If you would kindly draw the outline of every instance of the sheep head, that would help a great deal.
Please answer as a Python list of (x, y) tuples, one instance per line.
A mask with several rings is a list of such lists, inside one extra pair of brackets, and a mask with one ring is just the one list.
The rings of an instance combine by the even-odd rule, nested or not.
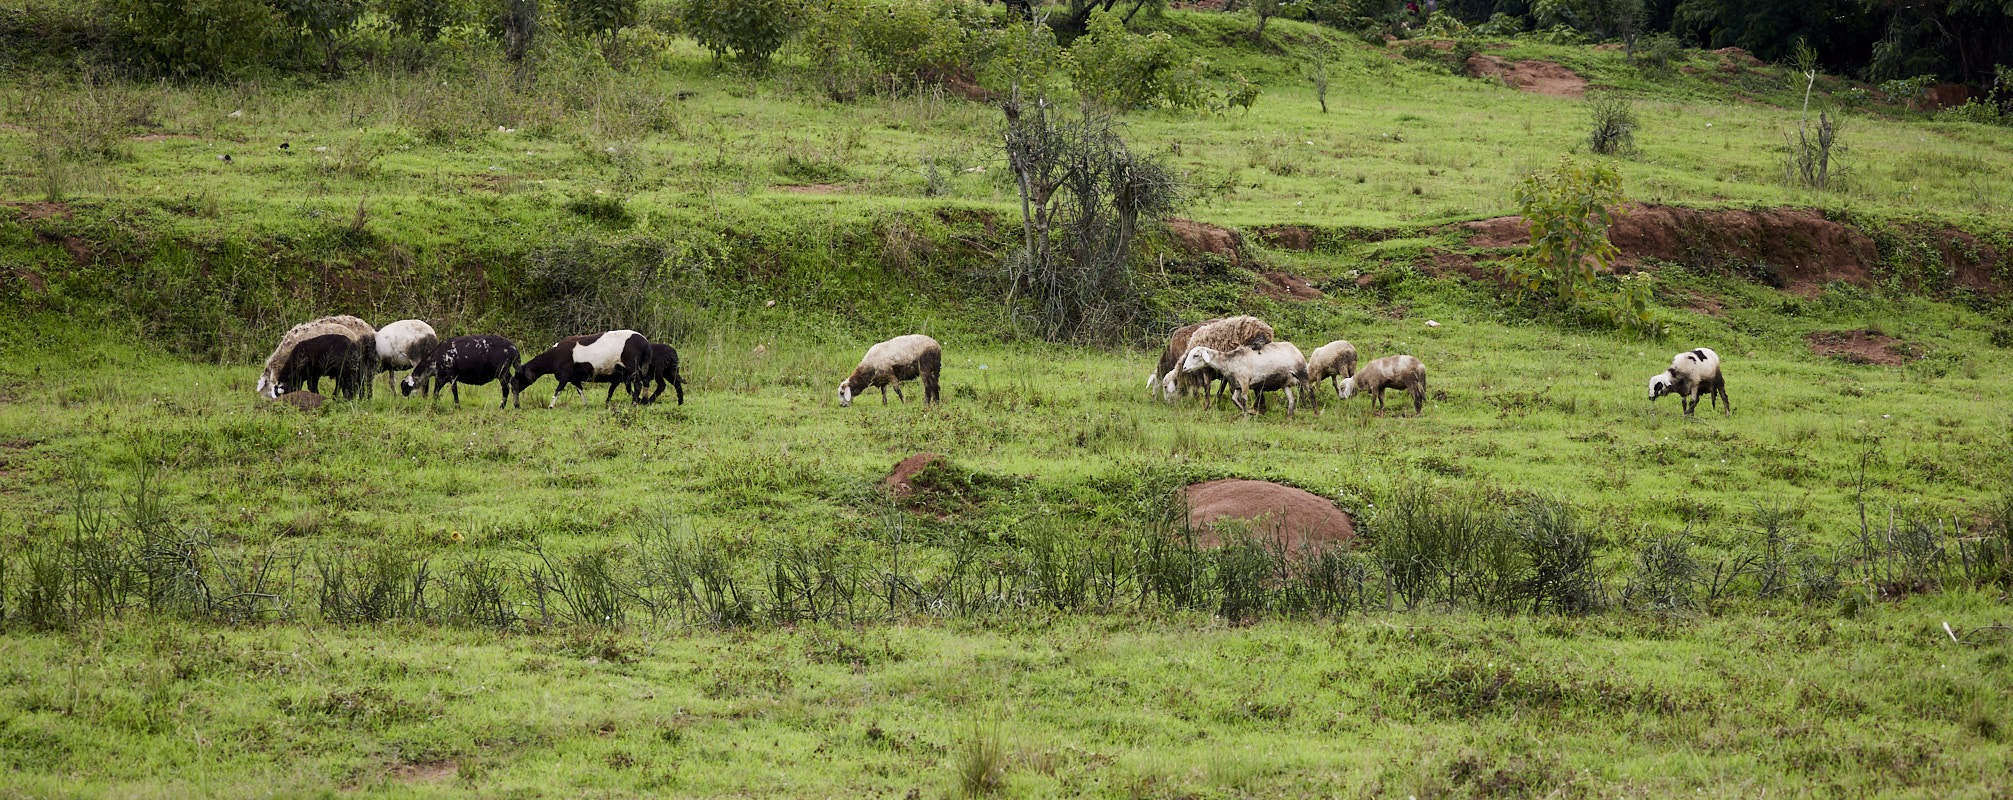
[(1339, 391), (1340, 398), (1346, 400), (1353, 396), (1356, 390), (1356, 378), (1352, 376), (1343, 379), (1340, 384)]
[(417, 382), (415, 376), (410, 374), (399, 382), (399, 388), (402, 396), (410, 397), (417, 386)]
[(1183, 359), (1181, 365), (1181, 372), (1196, 372), (1214, 364), (1221, 355), (1219, 351), (1205, 346), (1198, 346), (1190, 349)]
[(854, 395), (850, 380), (840, 384), (837, 391), (841, 407), (849, 407)]
[(1648, 400), (1653, 401), (1663, 395), (1677, 391), (1672, 375), (1668, 370), (1651, 377), (1648, 386)]

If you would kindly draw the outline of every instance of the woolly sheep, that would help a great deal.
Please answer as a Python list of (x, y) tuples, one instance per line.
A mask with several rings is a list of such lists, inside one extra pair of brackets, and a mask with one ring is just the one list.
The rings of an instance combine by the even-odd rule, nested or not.
[(941, 347), (937, 341), (926, 335), (912, 334), (897, 337), (877, 344), (869, 349), (853, 372), (837, 387), (841, 407), (849, 406), (856, 395), (871, 387), (880, 387), (884, 406), (888, 387), (893, 384), (898, 399), (907, 402), (900, 389), (900, 381), (920, 378), (924, 385), (927, 404), (940, 402), (939, 380), (941, 365)]
[(611, 401), (618, 384), (626, 386), (633, 402), (641, 403), (641, 391), (651, 356), (650, 342), (637, 331), (623, 329), (588, 335), (566, 337), (544, 352), (524, 363), (513, 378), (515, 391), (521, 392), (545, 375), (552, 374), (559, 383), (547, 407), (556, 406), (558, 397), (569, 383), (576, 388), (576, 395), (584, 399), (584, 385), (589, 382), (606, 382), (611, 384), (605, 402)]
[(1185, 373), (1199, 372), (1206, 367), (1217, 370), (1230, 386), (1232, 399), (1246, 415), (1255, 413), (1251, 393), (1278, 390), (1284, 393), (1288, 403), (1288, 414), (1291, 418), (1297, 405), (1294, 388), (1308, 389), (1311, 400), (1311, 384), (1308, 379), (1307, 362), (1298, 348), (1287, 342), (1273, 342), (1260, 346), (1241, 347), (1226, 352), (1205, 346), (1193, 346), (1183, 360), (1182, 368)]
[(1720, 360), (1715, 351), (1708, 348), (1700, 348), (1675, 354), (1669, 369), (1652, 377), (1649, 382), (1648, 397), (1652, 402), (1664, 394), (1679, 394), (1684, 415), (1692, 417), (1701, 396), (1710, 396), (1709, 406), (1717, 409), (1723, 401), (1726, 413), (1731, 413), (1731, 405), (1720, 368)]
[[(1170, 334), (1168, 342), (1148, 383), (1154, 393), (1168, 400), (1173, 401), (1173, 389), (1182, 374), (1179, 369), (1180, 363), (1190, 347), (1189, 341), (1197, 330), (1222, 320), (1215, 318), (1177, 328)], [(1171, 377), (1175, 380), (1164, 380)]]
[(377, 329), (375, 349), (380, 360), (379, 368), (385, 372), (388, 385), (393, 381), (398, 370), (411, 369), (440, 343), (435, 331), (428, 323), (415, 319), (406, 319), (393, 322)]
[(1419, 359), (1409, 355), (1396, 355), (1369, 361), (1353, 376), (1342, 380), (1339, 396), (1344, 401), (1359, 392), (1371, 392), (1373, 410), (1382, 410), (1385, 406), (1383, 394), (1386, 389), (1402, 389), (1411, 394), (1415, 405), (1415, 416), (1422, 412), (1426, 393), (1425, 370)]
[(361, 319), (346, 314), (315, 319), (295, 326), (283, 335), (278, 345), (266, 361), (256, 387), (257, 394), (270, 398), (279, 397), (280, 374), (289, 362), (293, 349), (303, 342), (323, 335), (338, 334), (361, 346), (365, 352), (375, 352), (375, 329)]
[(1339, 380), (1354, 377), (1359, 356), (1357, 349), (1347, 340), (1336, 340), (1317, 348), (1308, 359), (1309, 382), (1315, 385), (1325, 380), (1333, 382), (1339, 398), (1340, 394)]
[(1223, 354), (1244, 347), (1261, 347), (1273, 341), (1275, 337), (1273, 328), (1260, 319), (1248, 315), (1225, 318), (1202, 324), (1188, 337), (1183, 351), (1181, 377), (1176, 383), (1186, 391), (1207, 390), (1212, 381), (1223, 380), (1226, 387), (1229, 382), (1212, 368), (1191, 371), (1185, 368), (1187, 354), (1197, 347), (1207, 347)]
[(417, 389), (423, 395), (437, 397), (439, 388), (449, 388), (457, 406), (459, 405), (458, 388), (459, 384), (482, 385), (494, 381), (499, 381), (504, 394), (499, 410), (521, 398), (515, 387), (514, 375), (520, 366), (520, 353), (515, 344), (505, 337), (492, 335), (474, 335), (449, 339), (421, 358), (412, 371), (400, 384), (401, 393), (408, 396)]

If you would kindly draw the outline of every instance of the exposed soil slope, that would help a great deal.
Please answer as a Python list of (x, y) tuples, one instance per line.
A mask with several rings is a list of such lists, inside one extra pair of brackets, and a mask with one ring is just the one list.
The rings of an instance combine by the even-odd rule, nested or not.
[(1183, 490), (1188, 506), (1188, 523), (1201, 547), (1218, 547), (1224, 542), (1215, 524), (1225, 519), (1249, 521), (1252, 533), (1276, 540), (1292, 552), (1311, 544), (1346, 543), (1354, 538), (1353, 519), (1327, 499), (1303, 490), (1270, 482), (1239, 479), (1222, 479), (1188, 486)]

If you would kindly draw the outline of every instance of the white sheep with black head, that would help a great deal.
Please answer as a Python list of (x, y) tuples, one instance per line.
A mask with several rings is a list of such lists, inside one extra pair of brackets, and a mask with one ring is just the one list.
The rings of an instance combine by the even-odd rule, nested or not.
[(1648, 400), (1653, 401), (1666, 394), (1678, 394), (1685, 416), (1693, 416), (1701, 396), (1710, 396), (1709, 405), (1716, 409), (1724, 402), (1725, 413), (1731, 413), (1730, 398), (1727, 394), (1719, 356), (1711, 348), (1698, 348), (1676, 354), (1669, 368), (1651, 378), (1648, 387)]
[(841, 407), (849, 406), (854, 398), (869, 388), (880, 387), (884, 406), (888, 387), (893, 385), (898, 399), (907, 402), (900, 389), (900, 381), (919, 379), (924, 383), (926, 403), (940, 403), (941, 345), (928, 335), (912, 334), (897, 337), (871, 346), (853, 372), (839, 385), (837, 390)]

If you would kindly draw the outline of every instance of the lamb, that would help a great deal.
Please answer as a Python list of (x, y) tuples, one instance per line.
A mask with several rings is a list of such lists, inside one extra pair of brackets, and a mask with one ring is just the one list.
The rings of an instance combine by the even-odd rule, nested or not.
[(1674, 355), (1669, 369), (1652, 377), (1649, 383), (1649, 400), (1653, 401), (1665, 394), (1679, 394), (1684, 416), (1693, 416), (1701, 395), (1710, 397), (1709, 405), (1715, 409), (1724, 401), (1725, 413), (1731, 413), (1731, 405), (1720, 368), (1720, 360), (1715, 351), (1708, 348), (1699, 348)]
[(1340, 398), (1340, 379), (1354, 377), (1359, 356), (1354, 345), (1345, 340), (1336, 340), (1317, 348), (1309, 358), (1309, 383), (1317, 384), (1325, 380), (1333, 382)]
[(669, 345), (658, 343), (651, 343), (652, 354), (648, 373), (644, 380), (654, 381), (654, 390), (644, 402), (653, 404), (668, 384), (675, 389), (678, 404), (683, 405), (684, 383), (679, 371), (679, 358), (676, 350)]
[(290, 361), (292, 352), (300, 343), (323, 335), (338, 334), (361, 346), (364, 352), (375, 353), (375, 330), (369, 324), (353, 316), (340, 315), (320, 318), (296, 325), (283, 335), (278, 345), (266, 360), (255, 390), (263, 397), (274, 398), (284, 393), (280, 388), (281, 373)]
[(626, 385), (633, 402), (641, 403), (641, 391), (651, 356), (650, 342), (634, 330), (623, 329), (590, 335), (566, 337), (519, 368), (513, 378), (515, 391), (521, 392), (545, 375), (553, 375), (559, 383), (547, 407), (556, 406), (557, 399), (567, 385), (574, 384), (577, 396), (584, 398), (584, 385), (589, 382), (606, 382), (611, 385), (605, 402), (611, 401), (617, 385)]
[[(1254, 316), (1237, 316), (1200, 323), (1183, 344), (1181, 363), (1185, 365), (1186, 355), (1196, 347), (1207, 347), (1222, 353), (1249, 346), (1260, 347), (1273, 341), (1275, 335), (1271, 326)], [(1185, 390), (1207, 389), (1210, 382), (1224, 378), (1210, 369), (1191, 371), (1184, 367), (1179, 371), (1182, 377), (1175, 382)]]
[(401, 393), (408, 397), (417, 389), (424, 396), (437, 397), (438, 388), (447, 387), (459, 407), (458, 384), (482, 385), (498, 380), (504, 393), (499, 410), (521, 398), (516, 390), (514, 375), (520, 366), (520, 352), (516, 345), (505, 337), (493, 335), (474, 335), (449, 339), (421, 358), (412, 371), (400, 384)]
[(286, 361), (276, 375), (273, 391), (280, 395), (302, 389), (319, 394), (319, 379), (326, 377), (335, 379), (338, 393), (349, 399), (357, 399), (372, 381), (371, 371), (375, 364), (375, 353), (368, 344), (353, 340), (343, 333), (329, 333), (298, 342), (290, 350)]
[(900, 381), (920, 378), (925, 388), (926, 403), (940, 403), (939, 379), (941, 367), (941, 347), (937, 341), (926, 335), (912, 334), (897, 337), (877, 344), (870, 348), (851, 374), (838, 387), (840, 406), (847, 407), (858, 394), (871, 387), (880, 387), (884, 406), (888, 387), (894, 386), (897, 398), (907, 402), (900, 389)]
[(380, 369), (385, 371), (388, 387), (394, 379), (396, 370), (411, 369), (440, 343), (433, 328), (425, 322), (417, 319), (407, 319), (390, 323), (378, 329), (376, 335), (376, 351), (380, 360)]
[(1198, 373), (1206, 367), (1216, 370), (1232, 388), (1230, 397), (1246, 415), (1256, 413), (1249, 400), (1252, 393), (1273, 390), (1282, 390), (1288, 402), (1288, 416), (1292, 417), (1296, 407), (1295, 387), (1308, 390), (1311, 400), (1311, 383), (1308, 378), (1307, 362), (1298, 348), (1287, 342), (1272, 342), (1268, 344), (1236, 348), (1227, 352), (1204, 346), (1192, 347), (1182, 362), (1183, 373)]
[(1360, 392), (1372, 392), (1372, 410), (1381, 410), (1385, 407), (1383, 395), (1385, 389), (1403, 389), (1411, 394), (1415, 405), (1415, 416), (1422, 413), (1426, 392), (1425, 371), (1421, 362), (1411, 355), (1396, 355), (1370, 361), (1352, 376), (1343, 380), (1339, 392), (1340, 398), (1345, 400)]

